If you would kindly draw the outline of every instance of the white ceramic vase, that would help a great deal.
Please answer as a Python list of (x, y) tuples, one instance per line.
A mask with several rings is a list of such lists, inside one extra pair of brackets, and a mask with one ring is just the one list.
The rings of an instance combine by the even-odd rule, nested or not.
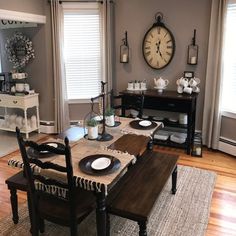
[(115, 119), (114, 115), (110, 115), (112, 116), (106, 116), (105, 121), (106, 125), (109, 126), (114, 126), (115, 124)]
[(91, 139), (96, 139), (98, 136), (98, 126), (92, 127), (93, 126), (89, 126), (88, 129), (88, 138)]

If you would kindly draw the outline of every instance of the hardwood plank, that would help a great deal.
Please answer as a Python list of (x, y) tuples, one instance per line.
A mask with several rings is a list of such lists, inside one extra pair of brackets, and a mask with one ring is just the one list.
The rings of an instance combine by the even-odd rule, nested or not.
[[(203, 157), (201, 158), (189, 156), (185, 154), (184, 150), (165, 147), (154, 146), (154, 150), (167, 153), (176, 154), (180, 156), (178, 163), (184, 165), (207, 169), (214, 171), (218, 174), (214, 191), (212, 201), (210, 214), (208, 227), (207, 229), (206, 236), (231, 236), (235, 235), (236, 229), (235, 230), (236, 208), (236, 201), (234, 201), (236, 192), (236, 157), (225, 154), (221, 152), (217, 152), (206, 149), (203, 150)], [(11, 213), (11, 208), (9, 198), (9, 191), (5, 183), (5, 179), (6, 179), (18, 171), (17, 169), (11, 168), (7, 165), (7, 160), (11, 157), (17, 154), (15, 151), (14, 153), (6, 156), (0, 159), (0, 202), (1, 206), (0, 211), (0, 219)], [(25, 193), (19, 191), (18, 195), (19, 201), (19, 205), (26, 201), (26, 197)]]

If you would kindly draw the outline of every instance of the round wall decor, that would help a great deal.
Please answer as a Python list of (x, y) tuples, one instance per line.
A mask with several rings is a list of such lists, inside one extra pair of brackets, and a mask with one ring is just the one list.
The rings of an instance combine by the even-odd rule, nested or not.
[(157, 12), (155, 16), (156, 21), (153, 25), (146, 33), (144, 37), (143, 42), (142, 49), (144, 58), (146, 62), (151, 68), (156, 69), (161, 69), (167, 66), (171, 61), (174, 55), (175, 51), (175, 40), (173, 35), (169, 29), (164, 25), (163, 20), (163, 15), (161, 12)]
[(13, 64), (13, 68), (17, 70), (22, 70), (26, 65), (29, 61), (30, 59), (35, 57), (33, 48), (32, 41), (20, 32), (16, 32), (12, 37), (8, 38), (6, 43), (5, 46), (5, 47), (9, 62), (10, 62)]

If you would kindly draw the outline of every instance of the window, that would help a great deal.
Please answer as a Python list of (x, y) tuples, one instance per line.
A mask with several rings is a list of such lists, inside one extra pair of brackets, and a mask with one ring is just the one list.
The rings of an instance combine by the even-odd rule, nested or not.
[(99, 3), (79, 3), (75, 4), (74, 3), (72, 8), (70, 4), (64, 4), (64, 49), (66, 73), (66, 79), (68, 99), (71, 100), (80, 100), (89, 99), (92, 97), (97, 96), (100, 92), (100, 82), (102, 79), (102, 41), (101, 16), (99, 8)]
[(223, 85), (221, 105), (221, 110), (227, 112), (236, 113), (236, 102), (235, 104), (236, 98), (236, 42), (236, 32), (235, 28), (236, 24), (236, 0), (232, 1), (232, 0), (228, 2), (227, 9), (225, 29), (225, 33), (223, 53)]

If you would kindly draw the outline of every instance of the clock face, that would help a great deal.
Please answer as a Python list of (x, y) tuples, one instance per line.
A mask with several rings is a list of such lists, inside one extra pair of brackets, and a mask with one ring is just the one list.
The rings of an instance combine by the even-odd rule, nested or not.
[(175, 51), (175, 43), (174, 38), (172, 34), (166, 27), (160, 26), (154, 26), (145, 34), (143, 42), (143, 55), (145, 60), (149, 66), (155, 69), (161, 69), (168, 65), (172, 59)]

